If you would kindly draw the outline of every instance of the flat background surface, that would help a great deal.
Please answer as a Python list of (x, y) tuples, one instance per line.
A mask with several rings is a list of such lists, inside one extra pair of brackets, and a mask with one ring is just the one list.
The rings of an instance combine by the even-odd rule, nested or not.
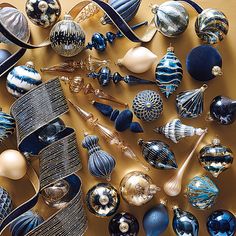
[[(236, 99), (235, 90), (236, 83), (235, 79), (236, 69), (235, 63), (236, 55), (235, 41), (236, 29), (235, 0), (224, 1), (220, 0), (201, 0), (197, 2), (204, 8), (214, 7), (223, 11), (229, 19), (230, 25), (229, 33), (222, 43), (216, 46), (223, 58), (223, 69), (224, 75), (209, 82), (205, 95), (205, 106), (203, 115), (199, 118), (190, 120), (181, 120), (186, 124), (192, 125), (196, 127), (209, 127), (209, 132), (200, 146), (198, 150), (203, 146), (211, 142), (212, 137), (219, 137), (224, 145), (228, 146), (236, 153), (235, 139), (236, 135), (236, 125), (226, 126), (221, 126), (213, 122), (206, 122), (205, 118), (211, 101), (216, 95), (225, 95)], [(235, 162), (229, 170), (221, 174), (218, 179), (214, 179), (220, 190), (220, 194), (213, 208), (203, 211), (197, 210), (192, 207), (184, 196), (184, 190), (187, 183), (196, 175), (206, 174), (212, 179), (211, 175), (205, 172), (198, 162), (196, 152), (184, 176), (183, 190), (179, 196), (172, 198), (165, 195), (163, 191), (157, 194), (151, 202), (141, 207), (131, 207), (122, 200), (119, 211), (127, 211), (132, 213), (138, 218), (140, 225), (140, 236), (145, 235), (142, 226), (142, 218), (146, 210), (159, 203), (159, 199), (167, 198), (168, 202), (168, 207), (171, 223), (172, 219), (172, 206), (176, 204), (183, 209), (191, 212), (198, 218), (200, 225), (200, 236), (207, 236), (206, 223), (208, 215), (216, 209), (226, 209), (236, 212), (236, 196), (235, 179), (236, 167)], [(159, 58), (149, 72), (138, 76), (154, 81), (154, 73), (156, 65), (166, 52), (166, 49), (171, 42), (175, 48), (175, 52), (183, 64), (184, 70), (184, 76), (183, 81), (177, 92), (200, 87), (202, 83), (192, 80), (185, 69), (185, 59), (190, 50), (201, 43), (194, 31), (194, 25), (197, 14), (189, 6), (185, 5), (190, 15), (190, 21), (189, 26), (185, 33), (176, 39), (169, 39), (158, 33), (152, 41), (144, 45), (154, 52)], [(138, 136), (127, 131), (121, 134), (122, 138), (129, 143), (140, 158), (142, 158), (137, 142), (138, 138), (151, 139), (159, 139), (168, 143), (175, 154), (179, 167), (181, 165), (196, 142), (197, 137), (188, 138), (176, 144), (153, 132), (153, 128), (164, 124), (177, 116), (175, 109), (175, 94), (167, 101), (163, 96), (164, 106), (164, 113), (157, 121), (150, 123), (142, 123), (145, 133)], [(87, 168), (87, 151), (80, 147), (84, 131), (95, 134), (76, 113), (72, 107), (70, 112), (63, 117), (66, 124), (75, 128), (77, 132), (77, 137), (80, 148), (81, 157), (83, 164), (83, 170), (78, 173), (82, 177), (84, 194), (94, 185), (101, 181), (89, 175)], [(115, 41), (113, 45), (107, 47), (106, 53), (98, 54), (94, 51), (84, 52), (78, 55), (76, 59), (84, 58), (89, 53), (97, 57), (110, 59), (112, 72), (118, 71), (122, 74), (130, 73), (124, 68), (118, 68), (114, 63), (125, 54), (128, 49), (136, 45), (124, 38)], [(117, 165), (112, 177), (111, 183), (118, 188), (120, 181), (125, 174), (134, 170), (143, 170), (134, 161), (127, 159), (101, 139), (100, 144), (103, 149), (111, 153), (116, 159)], [(12, 197), (15, 207), (33, 195), (33, 190), (28, 180), (24, 178), (18, 181), (12, 181), (1, 177), (0, 185), (7, 189)], [(34, 62), (38, 70), (42, 67), (53, 65), (65, 59), (57, 55), (51, 48), (28, 50), (25, 56), (20, 60), (19, 65), (23, 64), (29, 60)], [(131, 104), (136, 93), (144, 89), (151, 89), (159, 91), (158, 87), (154, 85), (129, 87), (125, 84), (114, 85), (112, 84), (103, 90)], [(97, 218), (88, 212), (89, 227), (86, 236), (109, 236), (107, 228), (109, 219)], [(76, 95), (70, 93), (67, 87), (63, 84), (66, 96), (87, 110), (95, 114), (101, 122), (111, 128), (113, 127), (112, 123), (98, 113), (88, 101), (88, 97), (81, 94)], [(103, 26), (98, 22), (102, 13), (82, 23), (87, 35), (87, 42), (94, 31), (104, 33), (110, 30), (115, 31), (116, 29), (109, 25)], [(143, 0), (139, 11), (132, 23), (139, 22), (145, 20), (151, 20), (153, 16), (149, 7), (150, 3), (160, 4), (165, 1), (157, 1)], [(8, 93), (5, 87), (5, 78), (0, 79), (0, 104), (5, 112), (9, 111), (10, 105), (14, 102), (14, 98)], [(176, 171), (163, 171), (152, 169), (149, 174), (152, 178), (154, 183), (162, 188), (164, 184)], [(49, 30), (41, 29), (30, 23), (33, 43), (38, 43), (47, 37)], [(46, 218), (53, 212), (40, 200), (35, 209)], [(78, 1), (74, 0), (67, 1), (61, 0), (63, 14), (69, 11)], [(24, 5), (25, 1), (9, 0), (9, 2), (24, 12)], [(5, 143), (8, 148), (16, 148), (15, 136), (11, 136)], [(170, 223), (168, 229), (163, 235), (169, 236), (174, 234)], [(43, 81), (53, 78), (53, 74), (42, 74)], [(99, 88), (98, 82), (85, 78), (86, 83), (91, 82), (95, 87)], [(33, 165), (37, 168), (38, 163), (34, 160)], [(84, 75), (80, 71), (75, 75)], [(8, 49), (14, 51), (13, 46)], [(1, 43), (1, 48), (6, 47)], [(5, 149), (1, 147), (1, 151)]]

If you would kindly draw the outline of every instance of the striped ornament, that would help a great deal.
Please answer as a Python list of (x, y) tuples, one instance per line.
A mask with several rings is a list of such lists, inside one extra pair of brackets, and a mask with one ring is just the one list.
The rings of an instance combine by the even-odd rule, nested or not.
[(13, 133), (15, 128), (15, 121), (13, 117), (5, 113), (0, 111), (0, 143)]

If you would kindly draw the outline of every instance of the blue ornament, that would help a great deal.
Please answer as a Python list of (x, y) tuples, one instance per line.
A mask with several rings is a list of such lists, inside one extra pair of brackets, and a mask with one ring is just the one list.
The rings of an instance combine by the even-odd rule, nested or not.
[(130, 125), (130, 131), (136, 133), (143, 133), (144, 132), (142, 127), (141, 126), (138, 122), (132, 122)]
[(147, 236), (158, 236), (162, 234), (167, 228), (169, 223), (169, 216), (166, 208), (164, 204), (160, 203), (155, 207), (152, 208), (146, 212), (143, 218), (143, 225), (146, 235)]
[(187, 57), (186, 62), (187, 69), (192, 78), (199, 81), (207, 81), (213, 79), (217, 76), (222, 74), (221, 67), (222, 69), (222, 58), (220, 54), (217, 49), (207, 45), (201, 45), (191, 50)]
[(110, 116), (110, 120), (113, 121), (115, 121), (120, 112), (118, 109), (114, 109), (116, 110), (113, 110)]
[(94, 101), (92, 103), (96, 108), (98, 110), (105, 116), (110, 117), (113, 111), (113, 108), (109, 105), (101, 103)]
[(42, 80), (40, 75), (34, 68), (34, 64), (31, 62), (27, 62), (26, 65), (18, 66), (13, 68), (10, 72), (7, 77), (7, 81), (6, 85), (8, 92), (17, 98), (23, 95), (24, 94), (37, 86), (42, 83)]
[(12, 116), (5, 113), (1, 111), (1, 108), (0, 110), (0, 143), (13, 133), (15, 129), (15, 121), (13, 117)]
[(174, 48), (170, 46), (167, 50), (167, 54), (163, 57), (159, 63), (156, 68), (156, 80), (157, 84), (160, 88), (161, 91), (165, 96), (167, 98), (177, 89), (181, 82), (183, 77), (183, 72), (182, 65), (180, 61), (176, 56), (174, 53)]
[(91, 174), (92, 175), (99, 178), (105, 178), (109, 180), (110, 180), (111, 174), (113, 170), (115, 167), (116, 163), (114, 159), (111, 155), (106, 152), (102, 150), (98, 144), (99, 139), (97, 136), (91, 135), (86, 135), (82, 143), (82, 146), (87, 149), (88, 149), (89, 158), (88, 163), (88, 168)]
[(133, 105), (132, 106), (134, 113), (137, 117), (143, 121), (152, 121), (158, 119), (161, 114), (163, 110), (163, 104), (162, 100), (160, 96), (157, 92), (150, 90), (143, 90), (136, 95), (133, 101)]
[(44, 219), (36, 213), (30, 210), (21, 215), (14, 221), (13, 222), (10, 227), (11, 235), (14, 236), (21, 236), (25, 235), (41, 224), (43, 223)]
[(199, 228), (199, 224), (197, 218), (189, 212), (181, 210), (180, 208), (176, 207), (174, 207), (174, 216), (172, 224), (172, 226), (177, 236), (198, 236)]
[(132, 122), (133, 117), (133, 113), (128, 109), (126, 109), (121, 112), (120, 112), (115, 121), (115, 129), (120, 132), (122, 132), (129, 128)]
[(219, 193), (219, 189), (218, 188), (211, 179), (206, 176), (195, 176), (190, 182), (187, 187), (186, 191), (186, 195), (190, 204), (194, 207), (204, 210), (213, 206), (217, 197)]
[(207, 223), (207, 227), (208, 231), (211, 236), (234, 236), (236, 232), (236, 219), (234, 215), (230, 212), (226, 210), (216, 210), (218, 211), (214, 211), (208, 218)]
[(11, 211), (12, 211), (13, 207), (12, 201), (10, 196), (8, 192), (4, 189), (1, 186), (0, 188), (0, 226), (2, 222), (5, 217), (7, 217), (8, 213), (9, 215)]

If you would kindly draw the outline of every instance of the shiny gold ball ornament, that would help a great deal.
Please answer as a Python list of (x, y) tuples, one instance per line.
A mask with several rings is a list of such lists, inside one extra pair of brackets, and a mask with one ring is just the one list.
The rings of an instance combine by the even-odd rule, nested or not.
[(125, 175), (120, 184), (120, 192), (122, 197), (128, 204), (138, 206), (144, 205), (152, 199), (159, 189), (157, 186), (152, 183), (152, 179), (147, 175), (140, 171), (134, 171)]
[(50, 33), (50, 36), (51, 46), (55, 52), (62, 56), (69, 57), (75, 56), (83, 50), (85, 45), (85, 34), (83, 30), (78, 23), (75, 22), (70, 15), (65, 15), (63, 20), (55, 24), (52, 29)]

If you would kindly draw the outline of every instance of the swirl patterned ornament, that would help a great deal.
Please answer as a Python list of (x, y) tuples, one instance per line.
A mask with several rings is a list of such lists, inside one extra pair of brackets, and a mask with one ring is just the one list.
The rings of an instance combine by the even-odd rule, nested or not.
[(218, 10), (210, 8), (211, 9), (206, 9), (201, 12), (198, 16), (195, 23), (195, 30), (198, 36), (204, 43), (211, 44), (215, 44), (223, 40), (226, 35), (227, 35), (229, 26), (228, 20), (224, 13)]
[(0, 225), (1, 225), (4, 218), (12, 211), (13, 207), (12, 201), (10, 196), (8, 192), (4, 189), (1, 186), (0, 189)]
[(13, 117), (12, 116), (5, 113), (1, 111), (1, 107), (0, 109), (0, 143), (13, 133), (15, 129), (15, 121)]
[(176, 56), (174, 53), (174, 48), (172, 47), (168, 47), (166, 55), (163, 57), (159, 63), (156, 68), (156, 81), (161, 91), (165, 96), (167, 98), (177, 89), (181, 82), (183, 77), (183, 72), (182, 65), (180, 61)]

